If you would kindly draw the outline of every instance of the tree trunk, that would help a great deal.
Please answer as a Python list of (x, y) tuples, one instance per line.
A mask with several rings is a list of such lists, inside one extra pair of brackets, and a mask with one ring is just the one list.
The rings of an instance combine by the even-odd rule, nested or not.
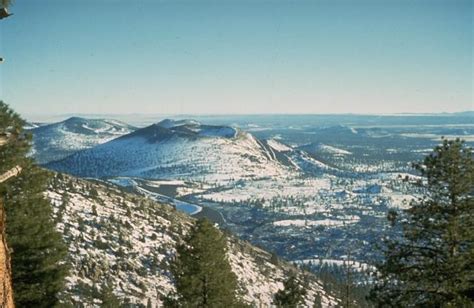
[(14, 307), (13, 294), (11, 275), (11, 270), (10, 255), (6, 240), (5, 227), (5, 213), (3, 204), (0, 199), (0, 307), (10, 308)]
[[(6, 239), (5, 226), (5, 212), (4, 205), (0, 199), (0, 307), (10, 308), (14, 307), (12, 282), (11, 275), (11, 262), (10, 255)], [(0, 175), (0, 183), (1, 183), (17, 175), (21, 172), (21, 167), (17, 166)]]

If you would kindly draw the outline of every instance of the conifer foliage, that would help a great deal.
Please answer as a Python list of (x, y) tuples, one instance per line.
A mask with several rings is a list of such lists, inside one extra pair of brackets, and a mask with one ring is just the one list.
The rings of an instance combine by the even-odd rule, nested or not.
[(176, 282), (177, 295), (173, 298), (169, 297), (165, 300), (165, 306), (178, 307), (241, 307), (242, 305), (239, 301), (237, 295), (237, 280), (236, 275), (232, 272), (231, 267), (227, 258), (227, 240), (224, 234), (213, 226), (208, 220), (199, 219), (192, 228), (182, 244), (177, 247), (177, 255), (171, 269)]
[(298, 307), (301, 302), (306, 294), (306, 290), (300, 286), (295, 275), (291, 274), (284, 282), (284, 289), (280, 290), (275, 294), (274, 303), (277, 307), (294, 308)]
[(379, 306), (402, 307), (471, 307), (474, 303), (474, 178), (474, 165), (472, 149), (467, 147), (462, 140), (444, 140), (423, 162), (413, 165), (421, 174), (424, 180), (417, 182), (426, 189), (424, 197), (412, 202), (410, 207), (401, 214), (390, 213), (389, 218), (394, 228), (400, 227), (404, 237), (386, 240), (384, 249), (385, 261), (377, 267), (376, 284), (371, 293), (371, 297)]
[(23, 170), (19, 176), (0, 185), (0, 197), (4, 200), (6, 211), (6, 221), (7, 243), (12, 251), (11, 255), (14, 297), (15, 302), (18, 307), (51, 307), (57, 304), (57, 294), (62, 289), (66, 272), (64, 261), (67, 250), (60, 234), (56, 231), (52, 217), (52, 208), (49, 202), (43, 195), (48, 183), (48, 173), (37, 167), (31, 159), (27, 158), (27, 154), (30, 148), (30, 138), (24, 134), (23, 129), (24, 121), (5, 104), (0, 101), (0, 133), (8, 137), (9, 142), (0, 148), (0, 173), (17, 165), (21, 166)]

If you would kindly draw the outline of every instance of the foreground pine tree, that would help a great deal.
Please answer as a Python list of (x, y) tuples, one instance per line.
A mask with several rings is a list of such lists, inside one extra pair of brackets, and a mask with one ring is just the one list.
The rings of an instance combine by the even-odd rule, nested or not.
[(304, 295), (306, 295), (306, 290), (300, 286), (297, 280), (295, 275), (290, 275), (287, 280), (284, 281), (284, 289), (280, 290), (275, 294), (274, 303), (277, 307), (294, 308), (298, 307), (301, 303), (303, 299)]
[(427, 189), (424, 197), (412, 203), (410, 208), (399, 215), (391, 214), (390, 217), (393, 227), (401, 227), (403, 238), (386, 240), (385, 261), (377, 267), (376, 284), (370, 296), (379, 306), (396, 307), (474, 307), (474, 299), (474, 164), (472, 150), (459, 140), (451, 141), (444, 140), (442, 144), (434, 149), (433, 153), (425, 158), (424, 162), (414, 166), (426, 180), (420, 184)]
[(237, 280), (236, 276), (232, 271), (226, 254), (227, 250), (227, 240), (224, 234), (213, 226), (208, 220), (201, 219), (193, 226), (182, 244), (177, 247), (177, 256), (171, 268), (176, 284), (177, 294), (173, 297), (168, 297), (165, 301), (165, 306), (177, 307), (243, 307), (237, 297)]
[(0, 184), (0, 198), (4, 199), (6, 211), (7, 242), (12, 251), (11, 255), (14, 297), (15, 302), (18, 307), (52, 307), (58, 303), (57, 294), (63, 287), (66, 271), (64, 260), (67, 251), (60, 235), (55, 229), (52, 217), (52, 208), (49, 202), (43, 195), (48, 183), (48, 177), (47, 172), (35, 166), (32, 160), (26, 157), (30, 148), (29, 139), (24, 135), (23, 130), (24, 121), (5, 104), (0, 101), (0, 133), (8, 136), (9, 142), (0, 148), (0, 172), (19, 164), (23, 169), (20, 175), (4, 184)]
[(109, 283), (103, 283), (101, 286), (100, 295), (99, 293), (99, 298), (101, 301), (101, 308), (114, 308), (121, 307), (122, 305), (121, 301), (119, 299), (113, 292), (113, 287), (111, 282), (107, 282)]

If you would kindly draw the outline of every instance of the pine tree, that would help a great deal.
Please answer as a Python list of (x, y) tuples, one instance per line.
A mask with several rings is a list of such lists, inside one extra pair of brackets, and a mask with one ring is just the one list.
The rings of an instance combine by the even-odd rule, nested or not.
[(147, 304), (146, 308), (153, 308), (153, 306), (150, 298), (147, 299)]
[(320, 293), (318, 292), (315, 296), (313, 306), (313, 308), (320, 308), (324, 307), (322, 305), (322, 298)]
[(301, 302), (306, 294), (306, 290), (300, 286), (295, 275), (291, 274), (284, 282), (284, 289), (280, 290), (275, 294), (274, 303), (277, 307), (293, 308), (298, 306)]
[(13, 0), (1, 0), (0, 3), (0, 7), (3, 8), (7, 8), (11, 5), (12, 1)]
[(99, 194), (96, 188), (92, 187), (89, 187), (89, 195), (92, 199), (96, 200), (99, 196)]
[(172, 273), (175, 279), (177, 293), (174, 300), (169, 296), (165, 301), (165, 305), (169, 307), (238, 307), (242, 306), (237, 297), (237, 280), (236, 276), (232, 271), (226, 254), (227, 250), (227, 240), (224, 234), (213, 226), (208, 220), (202, 219), (197, 221), (185, 238), (184, 242), (177, 247), (177, 255), (171, 267)]
[(121, 306), (121, 302), (117, 296), (113, 293), (113, 286), (111, 282), (106, 283), (102, 284), (99, 296), (99, 298), (101, 301), (101, 307), (104, 308), (116, 308)]
[(389, 218), (393, 227), (401, 227), (403, 237), (386, 240), (384, 249), (385, 259), (377, 268), (376, 283), (371, 293), (371, 298), (380, 306), (403, 307), (411, 306), (428, 307), (472, 307), (474, 303), (474, 189), (474, 164), (472, 150), (459, 140), (452, 141), (444, 140), (422, 163), (413, 165), (425, 180), (417, 182), (427, 190), (424, 197), (412, 202), (410, 207), (399, 215), (390, 212)]
[(12, 276), (15, 302), (18, 307), (52, 307), (58, 302), (57, 295), (63, 286), (66, 269), (64, 262), (67, 250), (60, 234), (56, 231), (52, 216), (52, 208), (49, 202), (43, 195), (48, 183), (48, 173), (36, 166), (32, 160), (26, 157), (30, 147), (30, 138), (23, 133), (22, 128), (25, 122), (5, 104), (0, 101), (0, 133), (7, 135), (9, 139), (8, 143), (0, 148), (0, 172), (17, 165), (21, 166), (23, 170), (19, 176), (0, 185), (0, 197), (5, 201), (7, 242), (11, 250)]

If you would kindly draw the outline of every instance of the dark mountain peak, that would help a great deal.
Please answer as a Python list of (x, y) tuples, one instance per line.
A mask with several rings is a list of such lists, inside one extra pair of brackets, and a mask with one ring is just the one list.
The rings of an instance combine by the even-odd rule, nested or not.
[(120, 139), (125, 138), (131, 138), (140, 137), (145, 139), (152, 143), (162, 141), (170, 138), (175, 135), (173, 131), (156, 123), (146, 127), (137, 130), (131, 133), (120, 138)]
[(170, 129), (171, 128), (182, 126), (191, 126), (196, 127), (194, 126), (199, 126), (202, 124), (197, 121), (190, 119), (183, 119), (179, 120), (169, 119), (165, 119), (157, 123), (156, 124), (156, 125), (161, 127)]
[(63, 121), (63, 123), (80, 123), (87, 122), (88, 120), (88, 119), (76, 116), (73, 116)]
[(138, 130), (124, 137), (124, 138), (135, 137), (141, 137), (145, 138), (150, 142), (159, 142), (174, 137), (186, 138), (191, 139), (208, 138), (212, 137), (217, 138), (233, 138), (237, 136), (238, 130), (234, 128), (226, 126), (205, 125), (200, 123), (197, 121), (190, 119), (178, 120), (166, 119), (159, 122)]

